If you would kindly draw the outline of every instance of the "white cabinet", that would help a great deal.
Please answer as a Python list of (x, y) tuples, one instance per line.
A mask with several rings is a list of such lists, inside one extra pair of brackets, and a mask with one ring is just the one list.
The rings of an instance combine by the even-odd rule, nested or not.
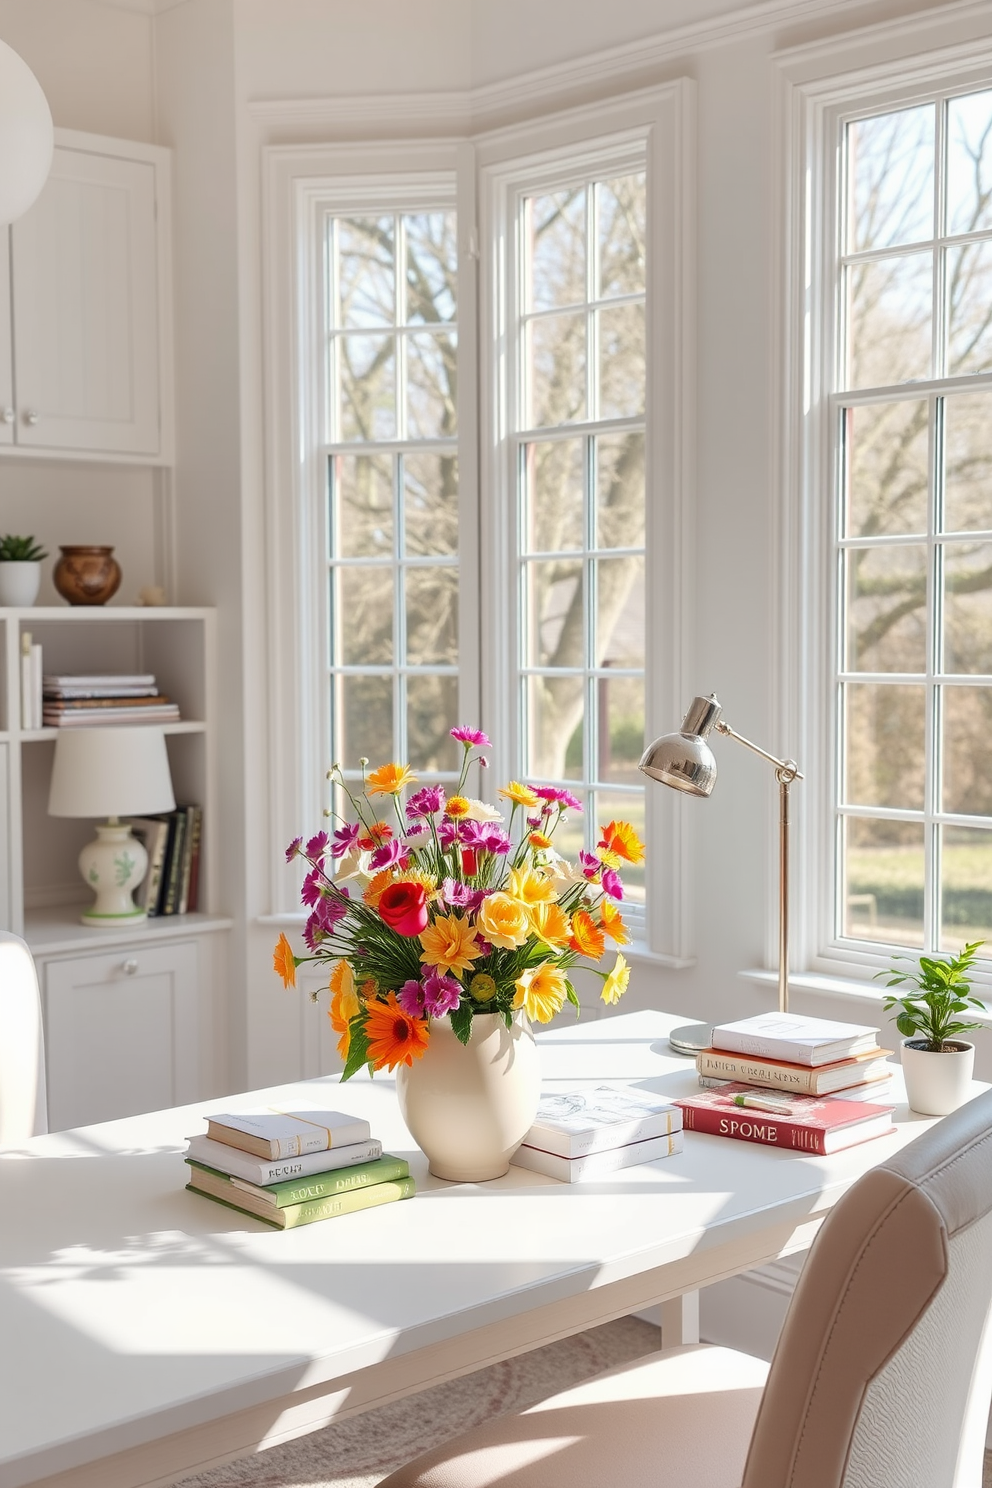
[(0, 316), (0, 447), (18, 453), (125, 459), (158, 462), (171, 458), (171, 310), (169, 256), (169, 151), (59, 129), (51, 174), (36, 204), (8, 230), (0, 230), (0, 298), (7, 303)]
[(200, 988), (197, 942), (189, 941), (161, 945), (132, 943), (112, 951), (44, 962), (42, 967), (50, 1130), (59, 1130), (195, 1101), (201, 1094), (198, 1033)]

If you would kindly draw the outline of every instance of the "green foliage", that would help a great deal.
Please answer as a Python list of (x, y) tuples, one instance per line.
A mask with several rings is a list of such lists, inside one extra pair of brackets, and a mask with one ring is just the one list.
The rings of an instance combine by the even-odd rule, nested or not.
[(0, 561), (23, 562), (29, 562), (42, 561), (49, 556), (46, 550), (36, 543), (33, 535), (27, 536), (16, 536), (8, 534), (0, 538)]
[(342, 1076), (342, 1080), (348, 1079), (364, 1066), (370, 1063), (368, 1051), (369, 1040), (364, 1027), (364, 1020), (361, 1016), (357, 1016), (350, 1021), (350, 1039), (348, 1056)]
[[(978, 1020), (962, 1021), (959, 1016), (973, 1010), (985, 1011), (985, 1004), (970, 994), (967, 975), (984, 941), (976, 941), (966, 945), (956, 957), (920, 957), (918, 969), (902, 971), (895, 967), (876, 975), (890, 977), (886, 985), (890, 987), (910, 982), (917, 991), (885, 996), (885, 1011), (900, 1008), (895, 1024), (904, 1038), (924, 1038), (929, 1051), (940, 1052), (961, 1034), (983, 1026)], [(897, 956), (897, 961), (910, 959)]]
[(463, 1045), (467, 1045), (471, 1037), (474, 1010), (470, 1003), (466, 1002), (461, 1004), (450, 1012), (449, 1017), (452, 1030)]

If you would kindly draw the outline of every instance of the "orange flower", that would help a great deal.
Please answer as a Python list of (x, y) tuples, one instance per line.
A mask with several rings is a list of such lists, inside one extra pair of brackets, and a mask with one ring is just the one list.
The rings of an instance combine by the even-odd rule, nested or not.
[(386, 1067), (391, 1071), (399, 1064), (412, 1065), (414, 1059), (422, 1057), (427, 1047), (429, 1036), (427, 1020), (412, 1017), (403, 1010), (398, 1003), (395, 992), (389, 991), (385, 1002), (376, 1001), (369, 1004), (365, 1021), (369, 1058), (375, 1071)]
[(534, 932), (543, 940), (554, 947), (561, 947), (568, 944), (571, 932), (568, 917), (559, 904), (552, 902), (546, 902), (531, 906), (529, 913)]
[(597, 926), (588, 912), (584, 910), (577, 910), (571, 918), (572, 935), (569, 943), (572, 949), (582, 955), (594, 960), (600, 960), (605, 949), (605, 940), (602, 930)]
[(513, 1005), (514, 1009), (523, 1007), (528, 1017), (534, 1021), (547, 1023), (561, 1010), (567, 994), (567, 980), (563, 971), (551, 962), (546, 962), (536, 967), (526, 969), (517, 980)]
[(552, 901), (557, 898), (557, 892), (551, 880), (545, 875), (527, 866), (511, 869), (505, 891), (529, 907), (535, 904)]
[(498, 793), (518, 805), (529, 807), (536, 807), (539, 799), (534, 791), (528, 786), (516, 781), (510, 781), (506, 787), (499, 787)]
[(397, 795), (409, 785), (415, 782), (417, 778), (407, 765), (388, 763), (370, 772), (366, 780), (365, 790), (369, 797), (376, 795)]
[(551, 845), (551, 839), (538, 831), (534, 831), (529, 834), (528, 839), (530, 846), (535, 849), (548, 849)]
[(601, 906), (601, 927), (617, 945), (628, 944), (630, 937), (619, 908), (610, 900), (604, 899)]
[(274, 949), (273, 960), (274, 971), (282, 978), (285, 989), (296, 986), (296, 959), (293, 954), (290, 944), (285, 934), (281, 933)]
[(471, 803), (466, 797), (456, 795), (448, 798), (445, 808), (445, 814), (449, 819), (458, 820), (469, 817), (472, 808)]
[[(612, 821), (604, 827), (599, 847), (632, 864), (638, 864), (644, 861), (644, 846), (631, 825), (624, 821)], [(602, 851), (599, 855), (602, 860)]]
[(358, 838), (358, 846), (364, 850), (368, 851), (383, 845), (391, 840), (393, 836), (392, 828), (385, 822), (377, 821), (368, 828), (367, 832)]
[(486, 939), (496, 946), (508, 949), (519, 947), (527, 940), (531, 932), (530, 917), (524, 905), (504, 892), (496, 892), (487, 896), (480, 907), (477, 917), (477, 925)]
[(424, 948), (419, 960), (427, 965), (434, 966), (444, 975), (452, 971), (458, 974), (470, 969), (472, 963), (483, 954), (478, 944), (475, 930), (465, 919), (453, 914), (446, 916), (440, 916), (420, 934), (420, 941)]
[(618, 952), (614, 966), (611, 972), (606, 976), (601, 994), (601, 1000), (608, 1005), (616, 1003), (627, 988), (631, 969), (622, 954)]
[(343, 1060), (347, 1061), (350, 1045), (350, 1021), (360, 1012), (360, 1004), (354, 986), (354, 978), (349, 962), (342, 960), (336, 963), (329, 985), (332, 995), (329, 1011), (329, 1015), (333, 1028), (340, 1036), (338, 1043), (338, 1052)]
[(393, 881), (393, 875), (391, 869), (383, 869), (370, 880), (363, 894), (363, 901), (372, 908), (376, 908), (384, 891)]

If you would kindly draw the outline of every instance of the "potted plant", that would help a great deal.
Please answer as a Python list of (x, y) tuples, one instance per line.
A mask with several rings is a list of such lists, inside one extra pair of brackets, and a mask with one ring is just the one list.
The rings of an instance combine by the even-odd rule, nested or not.
[(985, 1011), (985, 1005), (970, 993), (967, 976), (983, 941), (966, 944), (958, 956), (938, 957), (920, 956), (917, 970), (890, 969), (888, 987), (911, 982), (917, 990), (885, 996), (885, 1010), (900, 1009), (895, 1023), (903, 1038), (901, 1057), (910, 1107), (923, 1114), (946, 1115), (966, 1100), (974, 1066), (974, 1044), (960, 1039), (958, 1035), (982, 1026), (978, 1020), (962, 1021), (960, 1015), (975, 1009)]
[(39, 589), (41, 572), (40, 563), (48, 557), (48, 553), (36, 543), (33, 536), (16, 536), (8, 534), (0, 538), (0, 607), (27, 607), (33, 605)]

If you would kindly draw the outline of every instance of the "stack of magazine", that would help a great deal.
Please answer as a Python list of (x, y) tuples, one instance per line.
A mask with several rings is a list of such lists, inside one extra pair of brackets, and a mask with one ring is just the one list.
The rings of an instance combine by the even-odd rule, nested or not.
[(371, 1137), (369, 1122), (340, 1112), (299, 1111), (286, 1113), (271, 1111), (213, 1115), (207, 1118), (207, 1134), (189, 1137), (185, 1159), (191, 1171), (187, 1188), (282, 1230), (411, 1197), (416, 1190), (406, 1160), (383, 1154), (381, 1142)]
[(146, 724), (176, 722), (181, 718), (178, 706), (159, 691), (154, 674), (50, 674), (42, 676), (42, 714), (45, 727), (103, 726), (115, 723)]
[(670, 1100), (636, 1085), (605, 1084), (545, 1096), (539, 1104), (537, 1117), (511, 1162), (567, 1183), (595, 1178), (616, 1170), (666, 1157), (681, 1152), (683, 1119), (680, 1109)]

